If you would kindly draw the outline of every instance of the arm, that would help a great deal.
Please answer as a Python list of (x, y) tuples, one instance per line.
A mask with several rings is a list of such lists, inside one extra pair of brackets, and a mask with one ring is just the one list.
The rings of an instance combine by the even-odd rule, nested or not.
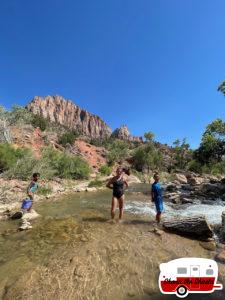
[(125, 189), (124, 187), (125, 191), (129, 186), (127, 182), (128, 181), (124, 181), (124, 183)]
[(27, 194), (32, 201), (33, 199), (33, 192), (30, 191), (31, 187), (32, 189), (33, 183), (34, 182), (31, 182), (28, 187), (27, 190)]
[(113, 189), (112, 185), (113, 183), (114, 177), (110, 179), (106, 185), (107, 188), (112, 189)]
[(151, 201), (154, 202), (155, 202), (154, 195), (154, 193), (152, 189), (151, 192)]

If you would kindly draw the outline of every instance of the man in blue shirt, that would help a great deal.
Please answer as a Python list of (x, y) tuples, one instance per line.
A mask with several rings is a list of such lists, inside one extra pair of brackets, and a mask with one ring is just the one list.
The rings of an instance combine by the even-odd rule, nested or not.
[(161, 215), (164, 209), (163, 206), (163, 202), (162, 191), (161, 184), (159, 182), (159, 178), (160, 180), (158, 173), (154, 174), (154, 180), (155, 180), (153, 184), (152, 185), (152, 189), (151, 193), (152, 197), (152, 202), (156, 203), (155, 204), (156, 209), (157, 213), (156, 216), (156, 220), (159, 224), (160, 223), (161, 217)]

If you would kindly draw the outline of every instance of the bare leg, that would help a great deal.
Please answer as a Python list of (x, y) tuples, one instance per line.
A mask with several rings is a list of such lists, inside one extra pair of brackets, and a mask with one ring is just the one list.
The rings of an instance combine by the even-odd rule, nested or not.
[(123, 216), (124, 208), (124, 194), (119, 200), (118, 198), (119, 204), (119, 220), (121, 220)]
[(161, 220), (161, 212), (158, 212), (156, 215), (156, 220), (159, 224)]
[(114, 219), (115, 215), (115, 211), (117, 207), (117, 199), (118, 198), (112, 197), (111, 212), (111, 218)]

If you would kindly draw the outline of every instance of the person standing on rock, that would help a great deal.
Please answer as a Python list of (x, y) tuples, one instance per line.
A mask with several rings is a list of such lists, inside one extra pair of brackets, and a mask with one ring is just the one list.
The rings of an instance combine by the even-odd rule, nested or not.
[(40, 178), (40, 173), (34, 173), (32, 177), (32, 180), (28, 187), (27, 192), (27, 194), (31, 202), (31, 204), (27, 210), (29, 213), (31, 210), (33, 205), (34, 195), (37, 190), (38, 190), (39, 186), (38, 181)]
[(154, 183), (152, 185), (151, 196), (152, 194), (152, 202), (156, 203), (155, 204), (156, 210), (156, 220), (159, 224), (161, 220), (161, 215), (164, 209), (163, 204), (162, 190), (160, 182), (159, 183), (160, 178), (158, 174), (154, 174)]
[(116, 176), (115, 176), (109, 180), (106, 186), (111, 189), (113, 190), (113, 194), (111, 208), (111, 218), (114, 219), (115, 215), (115, 211), (117, 207), (118, 203), (119, 205), (119, 221), (121, 220), (123, 216), (124, 206), (124, 198), (125, 200), (124, 191), (128, 188), (128, 184), (124, 177), (125, 174), (130, 175), (130, 171), (126, 169), (119, 167), (116, 171)]

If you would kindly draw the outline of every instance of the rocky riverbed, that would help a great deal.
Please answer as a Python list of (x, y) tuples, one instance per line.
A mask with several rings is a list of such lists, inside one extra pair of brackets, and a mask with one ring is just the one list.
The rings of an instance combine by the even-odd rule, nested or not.
[[(202, 241), (170, 233), (154, 226), (154, 207), (149, 200), (148, 190), (150, 185), (133, 185), (128, 191), (126, 195), (125, 218), (122, 224), (108, 222), (111, 196), (110, 191), (98, 191), (94, 193), (79, 192), (62, 196), (56, 201), (45, 201), (36, 205), (36, 210), (41, 216), (32, 223), (33, 227), (31, 231), (17, 232), (17, 221), (7, 221), (1, 222), (0, 231), (0, 266), (0, 298), (7, 299), (103, 299), (133, 299), (140, 300), (149, 299), (153, 300), (164, 299), (159, 293), (158, 284), (159, 264), (180, 257), (201, 257), (217, 259), (219, 266), (219, 280), (225, 285), (225, 245), (214, 238)], [(167, 201), (164, 219), (172, 220), (176, 211), (172, 206), (177, 204)], [(202, 299), (224, 300), (224, 294), (216, 291), (213, 295), (205, 296)], [(191, 299), (201, 300), (199, 296)], [(185, 205), (194, 206), (190, 203)], [(221, 224), (221, 213), (219, 220)], [(175, 299), (168, 297), (165, 299)]]

